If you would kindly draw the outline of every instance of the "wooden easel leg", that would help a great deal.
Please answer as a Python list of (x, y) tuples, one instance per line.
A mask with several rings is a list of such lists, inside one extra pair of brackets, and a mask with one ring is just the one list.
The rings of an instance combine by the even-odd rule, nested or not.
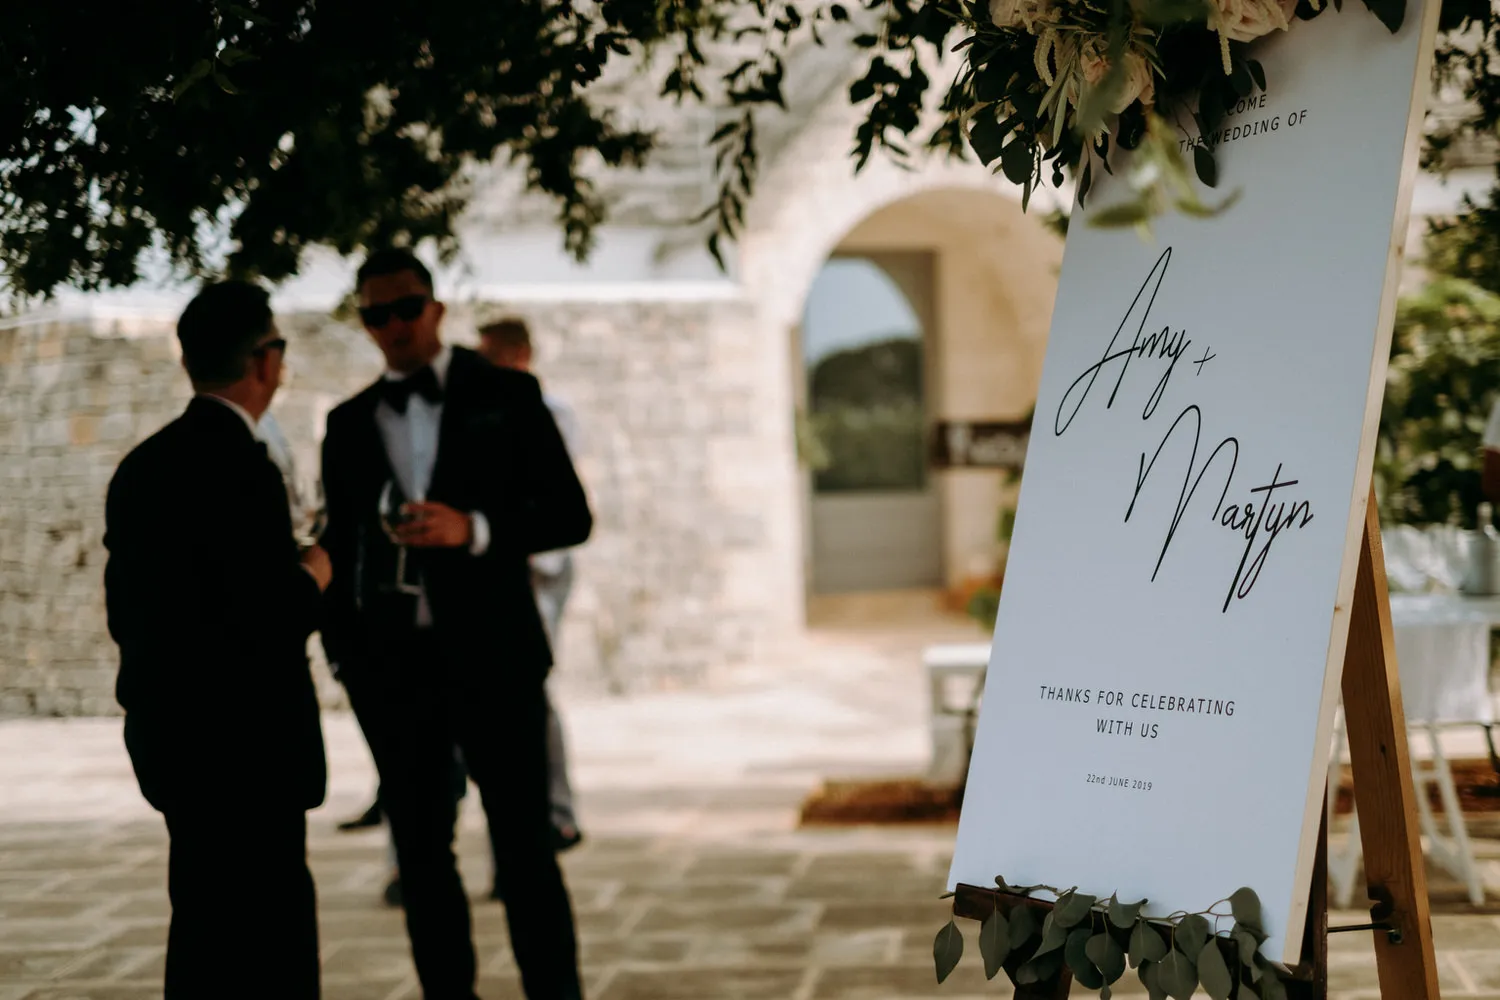
[[(1313, 873), (1301, 962), (1291, 978), (1285, 982), (1288, 1000), (1327, 1000), (1328, 878), (1328, 849), (1329, 811), (1325, 804)], [(1331, 786), (1325, 794), (1331, 802), (1336, 793), (1336, 787)]]
[(1419, 839), (1415, 793), (1395, 653), (1378, 513), (1372, 488), (1368, 506), (1352, 608), (1342, 686), (1356, 804), (1361, 821), (1364, 866), (1374, 922), (1388, 925), (1393, 933), (1377, 930), (1374, 937), (1381, 996), (1389, 1000), (1437, 1000), (1439, 994), (1423, 854)]

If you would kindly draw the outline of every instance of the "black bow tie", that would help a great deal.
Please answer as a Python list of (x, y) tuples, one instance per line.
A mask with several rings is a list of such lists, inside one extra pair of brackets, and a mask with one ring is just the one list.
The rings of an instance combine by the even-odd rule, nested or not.
[(406, 412), (410, 398), (415, 394), (420, 395), (430, 403), (437, 404), (443, 400), (443, 391), (432, 368), (428, 366), (405, 378), (399, 379), (385, 379), (382, 383), (383, 400), (396, 412), (402, 415)]

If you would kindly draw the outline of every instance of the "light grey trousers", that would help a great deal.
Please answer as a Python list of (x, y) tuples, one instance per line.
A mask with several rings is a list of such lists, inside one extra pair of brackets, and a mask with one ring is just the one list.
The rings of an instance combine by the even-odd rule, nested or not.
[[(547, 745), (553, 825), (559, 828), (577, 826), (572, 790), (568, 774), (564, 733), (552, 693), (549, 678), (547, 697), (548, 708), (547, 729)], [(559, 644), (562, 615), (573, 584), (573, 562), (571, 554), (564, 554), (562, 572), (554, 576), (536, 578), (534, 586), (537, 602), (555, 657)]]

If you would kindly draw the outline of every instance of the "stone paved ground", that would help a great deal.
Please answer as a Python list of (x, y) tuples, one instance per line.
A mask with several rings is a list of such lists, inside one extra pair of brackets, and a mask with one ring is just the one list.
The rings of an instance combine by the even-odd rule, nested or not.
[[(796, 807), (821, 775), (913, 772), (924, 759), (923, 698), (915, 648), (954, 626), (911, 625), (883, 614), (884, 630), (818, 634), (777, 672), (749, 673), (724, 689), (567, 706), (588, 843), (565, 859), (578, 910), (589, 995), (596, 1000), (875, 1000), (916, 997), (968, 1000), (1009, 994), (983, 981), (973, 953), (945, 986), (934, 985), (929, 948), (946, 910), (939, 900), (954, 831), (948, 827), (797, 830)], [(46, 720), (0, 723), (0, 1000), (137, 1000), (160, 995), (166, 920), (164, 833), (135, 791), (115, 722)], [(331, 1000), (418, 998), (399, 915), (378, 902), (385, 875), (381, 833), (338, 834), (333, 824), (363, 807), (374, 777), (350, 718), (327, 718), (332, 774), (329, 804), (311, 817), (311, 856), (320, 894), (325, 994)], [(1500, 999), (1500, 904), (1474, 913), (1452, 881), (1433, 875), (1444, 996)], [(519, 997), (499, 905), (474, 902), (486, 1000)], [(1340, 1000), (1377, 996), (1368, 939), (1345, 934), (1333, 939), (1333, 985)], [(460, 839), (466, 882), (475, 890), (488, 884), (481, 828), (471, 797)], [(1480, 845), (1487, 875), (1500, 901), (1500, 824), (1486, 823)], [(222, 882), (227, 906), (243, 891), (227, 858)]]

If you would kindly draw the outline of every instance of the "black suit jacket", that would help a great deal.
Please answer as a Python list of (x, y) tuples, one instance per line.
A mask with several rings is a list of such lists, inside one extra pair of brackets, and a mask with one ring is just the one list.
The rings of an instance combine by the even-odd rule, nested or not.
[(107, 496), (105, 589), (109, 629), (121, 652), (116, 697), (126, 713), (125, 739), (143, 794), (160, 811), (211, 804), (216, 796), (251, 807), (311, 809), (323, 802), (327, 770), (317, 700), (305, 646), (319, 614), (320, 595), (314, 579), (300, 567), (283, 480), (242, 418), (220, 402), (199, 397), (184, 414), (132, 451), (117, 469)]
[[(436, 460), (426, 499), (466, 512), (482, 512), (492, 535), (485, 554), (474, 556), (466, 549), (410, 550), (425, 585), (436, 635), (458, 665), (492, 679), (534, 682), (545, 677), (553, 658), (534, 598), (528, 564), (530, 554), (582, 544), (593, 530), (590, 508), (560, 434), (533, 375), (493, 366), (472, 351), (455, 347), (447, 375)], [(323, 542), (334, 563), (334, 583), (328, 591), (321, 636), (329, 659), (348, 680), (367, 667), (387, 636), (413, 627), (415, 607), (409, 599), (394, 598), (382, 589), (394, 579), (394, 548), (378, 522), (378, 497), (393, 473), (375, 416), (382, 395), (378, 381), (330, 413), (323, 449), (323, 481), (329, 519)]]

